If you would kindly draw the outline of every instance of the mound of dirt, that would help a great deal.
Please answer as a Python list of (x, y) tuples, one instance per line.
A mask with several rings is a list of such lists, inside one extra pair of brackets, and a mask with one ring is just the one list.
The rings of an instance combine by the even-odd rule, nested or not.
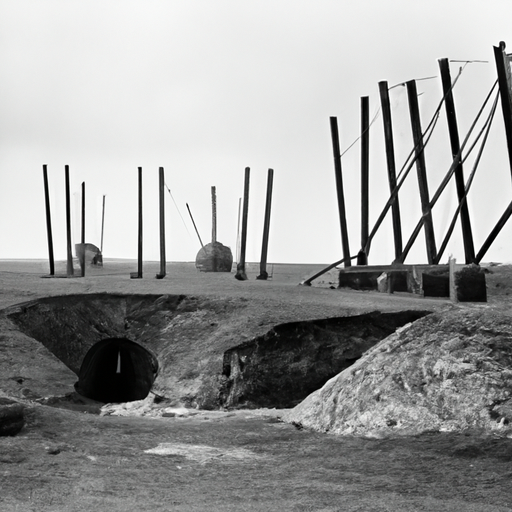
[(370, 349), (356, 363), (333, 378), (285, 415), (285, 421), (324, 432), (343, 435), (357, 435), (375, 437), (416, 434), (428, 431), (460, 431), (475, 429), (512, 436), (512, 319), (508, 314), (493, 312), (487, 308), (455, 309), (451, 311), (432, 314), (402, 328)]

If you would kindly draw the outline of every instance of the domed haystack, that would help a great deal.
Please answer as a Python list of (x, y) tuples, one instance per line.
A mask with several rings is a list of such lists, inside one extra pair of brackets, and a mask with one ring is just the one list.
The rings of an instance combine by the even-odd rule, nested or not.
[(480, 311), (456, 309), (449, 312), (432, 314), (400, 329), (365, 353), (356, 363), (339, 374), (285, 415), (285, 420), (319, 431), (342, 435), (356, 435), (376, 437), (417, 434), (427, 431), (459, 431), (475, 429), (512, 435), (512, 317), (485, 310)]
[(230, 248), (219, 242), (214, 242), (206, 244), (202, 249), (201, 247), (196, 257), (196, 268), (201, 271), (206, 272), (231, 272), (233, 263), (233, 256)]

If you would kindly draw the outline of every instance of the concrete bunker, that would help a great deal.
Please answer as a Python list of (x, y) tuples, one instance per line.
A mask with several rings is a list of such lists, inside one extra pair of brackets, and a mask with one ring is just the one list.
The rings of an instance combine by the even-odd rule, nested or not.
[(97, 343), (90, 348), (82, 362), (79, 373), (79, 379), (75, 386), (76, 391), (86, 397), (101, 402), (125, 402), (139, 400), (146, 398), (152, 387), (158, 371), (158, 361), (152, 353), (140, 345), (126, 338), (108, 338)]

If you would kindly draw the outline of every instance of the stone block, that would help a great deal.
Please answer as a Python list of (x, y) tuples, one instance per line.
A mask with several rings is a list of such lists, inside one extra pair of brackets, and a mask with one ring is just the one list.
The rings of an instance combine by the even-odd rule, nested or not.
[(487, 302), (487, 295), (485, 273), (483, 269), (476, 265), (469, 265), (457, 272), (455, 272), (455, 283), (457, 299), (460, 302)]

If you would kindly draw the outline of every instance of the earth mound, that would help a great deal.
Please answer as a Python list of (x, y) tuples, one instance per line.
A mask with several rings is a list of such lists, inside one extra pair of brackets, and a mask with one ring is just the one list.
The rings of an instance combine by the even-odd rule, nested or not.
[(399, 329), (366, 352), (362, 358), (333, 378), (285, 415), (285, 421), (318, 431), (342, 435), (356, 435), (372, 437), (383, 437), (395, 435), (413, 435), (429, 431), (463, 431), (472, 429), (512, 436), (512, 317), (507, 314), (493, 312), (487, 308), (455, 309), (450, 311), (432, 314)]

